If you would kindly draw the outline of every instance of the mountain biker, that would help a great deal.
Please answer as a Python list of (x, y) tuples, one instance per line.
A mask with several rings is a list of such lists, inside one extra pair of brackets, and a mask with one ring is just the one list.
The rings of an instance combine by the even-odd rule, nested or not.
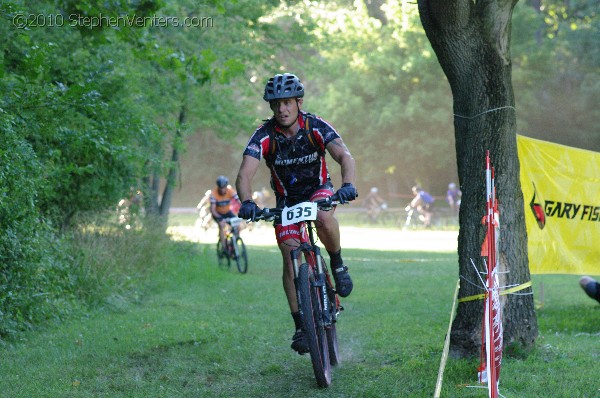
[(448, 186), (448, 189), (446, 195), (446, 199), (453, 213), (454, 214), (458, 212), (461, 200), (462, 193), (455, 183), (451, 182)]
[[(337, 191), (340, 201), (344, 203), (355, 199), (358, 195), (354, 186), (355, 174), (355, 162), (350, 152), (335, 129), (323, 119), (302, 111), (304, 87), (295, 74), (283, 73), (269, 79), (265, 87), (263, 99), (269, 103), (273, 116), (258, 127), (248, 142), (235, 184), (243, 204), (238, 215), (245, 219), (253, 219), (261, 210), (252, 199), (252, 181), (263, 157), (271, 172), (271, 186), (274, 190), (277, 207), (291, 206), (304, 201), (321, 199), (332, 195), (334, 190), (326, 164), (325, 155), (327, 151), (335, 161), (341, 165), (342, 186)], [(302, 329), (302, 323), (299, 312), (294, 283), (294, 275), (290, 252), (299, 245), (300, 231), (296, 225), (285, 226), (274, 224), (276, 237), (283, 259), (283, 285), (296, 329), (290, 346), (300, 354), (308, 353), (308, 344)], [(317, 235), (330, 256), (330, 263), (338, 294), (342, 297), (348, 296), (354, 285), (341, 255), (339, 224), (332, 211), (319, 211), (316, 223)]]
[(240, 201), (238, 196), (234, 189), (229, 185), (229, 181), (227, 177), (221, 175), (216, 180), (216, 187), (210, 192), (210, 210), (214, 220), (217, 222), (219, 229), (219, 238), (221, 242), (221, 247), (225, 250), (226, 223), (225, 221), (227, 218), (236, 217), (236, 215), (232, 209), (232, 206), (238, 206)]
[(425, 227), (429, 227), (431, 224), (432, 212), (430, 209), (430, 207), (433, 203), (435, 199), (426, 191), (422, 190), (419, 186), (413, 186), (412, 190), (414, 197), (410, 203), (409, 206), (416, 209), (419, 214), (419, 218), (423, 223)]
[(366, 196), (363, 201), (363, 207), (365, 207), (367, 211), (367, 215), (369, 222), (373, 223), (377, 222), (377, 220), (382, 210), (386, 209), (387, 205), (384, 199), (379, 195), (377, 187), (372, 187), (370, 191)]

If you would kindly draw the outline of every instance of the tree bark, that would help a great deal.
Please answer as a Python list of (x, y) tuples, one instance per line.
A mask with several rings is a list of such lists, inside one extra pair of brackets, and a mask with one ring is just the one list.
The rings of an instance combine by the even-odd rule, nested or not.
[[(485, 151), (489, 149), (496, 176), (496, 188), (500, 214), (499, 250), (500, 268), (500, 282), (501, 286), (519, 285), (530, 280), (528, 264), (527, 243), (522, 193), (520, 184), (516, 137), (516, 114), (512, 84), (510, 50), (510, 25), (515, 0), (487, 0), (483, 1), (461, 0), (418, 0), (422, 24), (451, 87), (453, 98), (455, 137), (459, 183), (463, 193), (459, 218), (460, 227), (458, 243), (460, 285), (459, 298), (480, 294), (483, 290), (472, 260), (480, 271), (485, 269), (480, 253), (486, 229), (480, 222), (485, 213)], [(537, 321), (532, 294), (503, 296), (504, 343), (509, 346), (516, 344), (526, 349), (533, 345), (537, 336)], [(478, 356), (481, 348), (481, 323), (483, 312), (483, 301), (477, 300), (460, 303), (452, 326), (451, 339), (451, 354), (456, 357)], [(531, 293), (530, 287), (519, 293)]]
[(186, 119), (186, 109), (185, 105), (182, 105), (179, 113), (177, 129), (175, 133), (175, 141), (172, 147), (172, 152), (170, 165), (160, 205), (160, 215), (166, 226), (168, 220), (168, 216), (172, 200), (173, 192), (176, 185), (179, 167), (179, 149), (181, 138), (181, 129), (182, 129)]

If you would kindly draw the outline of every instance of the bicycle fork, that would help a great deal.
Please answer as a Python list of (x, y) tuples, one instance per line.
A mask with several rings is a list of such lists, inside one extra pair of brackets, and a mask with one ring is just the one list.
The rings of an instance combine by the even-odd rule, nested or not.
[[(322, 317), (317, 320), (318, 324), (325, 327), (330, 326), (332, 322), (332, 318), (330, 310), (330, 296), (328, 293), (325, 273), (320, 254), (320, 248), (317, 246), (311, 246), (304, 241), (299, 247), (291, 251), (291, 255), (294, 273), (294, 281), (297, 293), (299, 266), (299, 259), (303, 254), (307, 260), (312, 259), (316, 268), (315, 280), (311, 282), (311, 287), (316, 287), (321, 291), (322, 303), (321, 313)], [(301, 300), (311, 298), (304, 298), (297, 294), (298, 305), (301, 309)]]

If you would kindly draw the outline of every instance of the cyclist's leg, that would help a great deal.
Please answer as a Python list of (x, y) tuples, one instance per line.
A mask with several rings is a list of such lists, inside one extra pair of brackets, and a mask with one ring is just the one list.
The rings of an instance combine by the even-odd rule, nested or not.
[(295, 328), (295, 332), (292, 338), (292, 342), (291, 347), (300, 354), (308, 353), (308, 343), (302, 329), (302, 319), (300, 315), (298, 305), (294, 280), (293, 264), (291, 258), (291, 251), (299, 246), (300, 238), (300, 234), (298, 229), (295, 225), (284, 227), (278, 224), (275, 228), (277, 240), (282, 255), (283, 265), (283, 271), (282, 276), (283, 286), (294, 323)]
[(220, 221), (216, 219), (213, 216), (213, 218), (217, 224), (219, 229), (219, 238), (222, 246), (225, 251), (226, 245), (226, 229), (227, 225), (225, 221)]
[[(336, 290), (340, 296), (345, 297), (351, 293), (353, 286), (352, 280), (348, 272), (348, 268), (344, 263), (341, 255), (340, 230), (338, 221), (334, 214), (335, 209), (328, 211), (319, 211), (317, 215), (317, 220), (315, 224), (317, 228), (317, 235), (327, 251), (330, 257), (330, 264), (336, 285)], [(333, 195), (333, 186), (324, 186), (319, 189), (311, 196), (311, 200), (319, 199)]]
[(332, 210), (330, 211), (319, 211), (317, 217), (317, 221), (315, 224), (317, 228), (317, 236), (323, 244), (328, 252), (336, 252), (341, 249), (340, 240), (340, 230), (338, 221), (335, 217)]
[(299, 229), (294, 225), (284, 227), (278, 224), (275, 228), (277, 241), (282, 255), (283, 267), (282, 279), (284, 291), (286, 295), (289, 306), (292, 313), (298, 312), (298, 308), (294, 280), (293, 264), (291, 258), (291, 251), (299, 246), (300, 238)]

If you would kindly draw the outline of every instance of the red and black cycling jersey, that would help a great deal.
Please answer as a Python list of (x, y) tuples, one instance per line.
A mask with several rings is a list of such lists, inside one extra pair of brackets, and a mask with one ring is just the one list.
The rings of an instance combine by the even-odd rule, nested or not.
[(320, 118), (302, 111), (298, 117), (298, 121), (300, 129), (296, 135), (289, 139), (283, 135), (273, 119), (268, 120), (256, 130), (250, 139), (243, 154), (260, 160), (264, 158), (271, 171), (271, 185), (277, 196), (292, 198), (308, 198), (318, 187), (330, 182), (330, 178), (325, 159), (325, 148), (332, 141), (341, 137), (332, 125)]

